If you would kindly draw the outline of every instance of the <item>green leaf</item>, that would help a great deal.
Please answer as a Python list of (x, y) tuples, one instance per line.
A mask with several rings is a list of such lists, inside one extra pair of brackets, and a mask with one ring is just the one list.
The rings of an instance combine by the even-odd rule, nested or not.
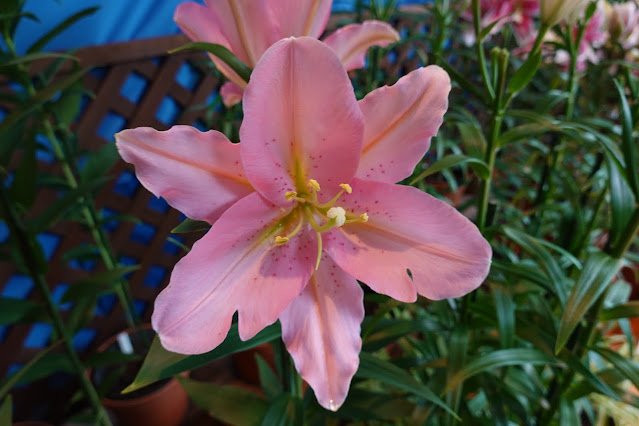
[(599, 347), (595, 347), (592, 349), (608, 361), (627, 379), (631, 381), (634, 386), (639, 388), (639, 364), (632, 360), (628, 359), (617, 353), (607, 348)]
[(505, 235), (516, 243), (538, 263), (544, 271), (550, 280), (550, 284), (562, 305), (565, 305), (567, 298), (567, 293), (565, 285), (566, 278), (561, 268), (545, 247), (538, 239), (533, 237), (514, 228), (504, 227), (503, 231)]
[(584, 317), (587, 311), (604, 292), (619, 268), (619, 260), (613, 258), (601, 252), (591, 254), (586, 260), (584, 267), (576, 283), (571, 292), (570, 297), (565, 307), (560, 323), (555, 348), (555, 353), (559, 353), (566, 343), (573, 331)]
[(27, 364), (28, 368), (24, 367), (14, 374), (19, 377), (11, 376), (9, 379), (16, 384), (24, 384), (32, 382), (59, 372), (73, 373), (75, 370), (71, 361), (66, 353), (50, 353), (46, 352), (43, 356), (38, 358), (36, 362)]
[(287, 393), (284, 393), (270, 403), (268, 410), (261, 423), (261, 426), (295, 426), (303, 424), (302, 419), (300, 400)]
[(518, 68), (512, 76), (509, 82), (508, 89), (509, 93), (516, 93), (523, 89), (532, 79), (537, 71), (541, 62), (541, 50), (538, 50), (536, 53), (528, 57), (526, 61)]
[(361, 351), (359, 368), (355, 375), (358, 378), (377, 380), (388, 385), (407, 391), (441, 408), (459, 420), (459, 417), (436, 395), (427, 387), (418, 381), (408, 373), (402, 369), (387, 361), (383, 361), (372, 355)]
[(45, 320), (47, 316), (43, 307), (38, 303), (28, 300), (5, 298), (0, 298), (0, 325), (40, 320)]
[(515, 327), (515, 310), (516, 306), (511, 295), (499, 288), (493, 288), (492, 294), (495, 301), (495, 308), (497, 316), (501, 345), (503, 349), (512, 347), (514, 343)]
[(107, 290), (112, 289), (119, 280), (124, 276), (129, 273), (139, 269), (139, 265), (122, 266), (107, 270), (94, 274), (87, 278), (80, 280), (70, 287), (65, 293), (63, 297), (63, 302), (77, 302), (88, 297), (94, 297)]
[(481, 129), (477, 127), (478, 126), (473, 123), (458, 122), (456, 125), (460, 133), (465, 150), (468, 155), (474, 158), (483, 159), (486, 149), (487, 143)]
[(45, 349), (36, 354), (28, 363), (23, 366), (16, 372), (4, 380), (3, 381), (0, 387), (0, 399), (7, 395), (10, 390), (21, 380), (24, 375), (46, 355), (61, 342), (56, 342)]
[(264, 358), (257, 353), (255, 353), (255, 358), (258, 369), (261, 387), (264, 394), (268, 399), (274, 398), (283, 392), (283, 387), (280, 381), (268, 363), (264, 359)]
[(622, 151), (624, 156), (624, 160), (626, 168), (626, 175), (628, 178), (630, 186), (634, 192), (635, 199), (639, 199), (639, 173), (637, 173), (637, 164), (635, 154), (635, 149), (636, 143), (633, 142), (633, 119), (629, 104), (623, 89), (616, 78), (614, 82), (617, 89), (621, 104), (622, 134)]
[(582, 423), (577, 413), (577, 411), (573, 403), (569, 401), (565, 398), (561, 398), (560, 403), (559, 411), (560, 417), (560, 424), (563, 426), (581, 426)]
[(248, 83), (249, 81), (252, 70), (224, 46), (217, 44), (202, 42), (193, 42), (169, 51), (170, 54), (190, 50), (203, 50), (217, 57), (225, 63), (243, 80)]
[(416, 407), (414, 403), (401, 396), (397, 397), (384, 393), (373, 392), (352, 386), (344, 403), (337, 412), (331, 416), (348, 420), (356, 419), (361, 420), (389, 420), (407, 418), (413, 413)]
[(29, 63), (37, 60), (55, 58), (63, 58), (73, 60), (77, 59), (73, 56), (68, 54), (63, 53), (43, 52), (39, 52), (35, 53), (31, 53), (23, 55), (9, 61), (0, 64), (0, 68), (8, 67), (26, 63)]
[(74, 189), (68, 191), (61, 197), (57, 199), (40, 215), (35, 218), (31, 224), (31, 228), (36, 234), (52, 226), (64, 217), (65, 213), (70, 209), (85, 196), (97, 190), (107, 180), (103, 177), (102, 179), (87, 183), (83, 183)]
[(615, 248), (620, 242), (627, 231), (627, 227), (631, 219), (635, 206), (635, 200), (631, 189), (626, 179), (625, 173), (621, 164), (606, 152), (607, 165), (609, 176), (610, 206), (611, 210), (610, 237), (609, 246)]
[(66, 19), (42, 36), (32, 45), (28, 48), (27, 53), (37, 52), (43, 49), (51, 40), (64, 31), (73, 24), (84, 17), (94, 14), (100, 7), (90, 7), (77, 12)]
[(242, 426), (259, 425), (261, 421), (265, 416), (269, 407), (268, 403), (253, 392), (234, 386), (221, 386), (210, 383), (203, 383), (178, 376), (176, 377), (192, 401), (198, 406), (209, 413), (211, 416), (228, 424)]
[(25, 104), (15, 109), (0, 122), (0, 135), (11, 129), (13, 125), (36, 109), (43, 103), (51, 99), (59, 92), (70, 86), (83, 76), (89, 69), (82, 69), (68, 75), (34, 94)]
[(56, 119), (57, 120), (56, 125), (62, 128), (66, 128), (71, 124), (78, 114), (83, 95), (86, 91), (84, 90), (82, 81), (77, 80), (74, 84), (64, 91), (58, 99), (47, 105), (47, 110), (52, 112)]
[(410, 186), (433, 174), (457, 165), (465, 163), (472, 163), (480, 166), (478, 169), (480, 176), (484, 179), (488, 178), (489, 172), (488, 168), (482, 160), (475, 158), (459, 154), (454, 154), (443, 157), (432, 164), (424, 171), (411, 181)]
[(81, 182), (90, 182), (96, 180), (105, 181), (105, 176), (111, 168), (118, 160), (120, 158), (115, 143), (107, 143), (98, 150), (88, 155), (86, 163), (79, 174)]
[(4, 400), (0, 406), (0, 425), (4, 425), (8, 426), (12, 424), (12, 398), (9, 394)]
[(212, 225), (205, 221), (200, 221), (187, 218), (170, 232), (172, 233), (178, 233), (176, 234), (185, 233), (189, 233), (194, 232), (205, 231), (209, 230)]
[(472, 361), (466, 364), (464, 368), (447, 381), (445, 391), (443, 392), (448, 392), (456, 387), (463, 381), (485, 371), (493, 371), (497, 368), (506, 366), (531, 364), (532, 365), (558, 365), (562, 363), (556, 358), (535, 349), (504, 349), (484, 354)]
[(606, 309), (601, 312), (600, 319), (602, 321), (608, 321), (623, 318), (635, 317), (639, 317), (639, 301), (631, 301), (624, 304), (618, 305), (611, 308)]
[(15, 177), (11, 186), (10, 191), (11, 197), (14, 202), (20, 204), (27, 210), (35, 200), (37, 188), (37, 184), (38, 172), (36, 154), (36, 143), (34, 137), (28, 137), (24, 146), (23, 154), (19, 165), (15, 173)]
[(619, 396), (615, 392), (609, 385), (598, 376), (594, 374), (588, 366), (583, 364), (581, 360), (568, 351), (567, 359), (564, 360), (569, 368), (582, 376), (588, 384), (589, 383), (596, 390), (600, 393), (609, 397), (615, 400), (619, 400)]
[(191, 370), (223, 357), (255, 347), (263, 343), (269, 342), (280, 337), (281, 333), (279, 322), (265, 328), (252, 339), (245, 341), (240, 340), (236, 323), (231, 327), (227, 336), (223, 343), (211, 351), (201, 355), (185, 355), (169, 352), (162, 347), (159, 338), (155, 338), (140, 370), (133, 383), (126, 388), (122, 393), (128, 393), (160, 380)]

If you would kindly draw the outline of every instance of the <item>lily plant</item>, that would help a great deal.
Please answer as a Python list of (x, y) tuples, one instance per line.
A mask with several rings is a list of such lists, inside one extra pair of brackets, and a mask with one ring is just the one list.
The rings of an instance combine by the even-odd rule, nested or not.
[[(206, 6), (195, 2), (187, 2), (179, 4), (174, 15), (174, 20), (186, 35), (194, 41), (218, 44), (227, 48), (250, 68), (254, 68), (266, 50), (277, 41), (290, 36), (307, 36), (318, 38), (324, 33), (331, 13), (332, 0), (205, 0)], [(384, 47), (401, 39), (395, 29), (387, 23), (375, 20), (370, 20), (359, 24), (349, 24), (339, 29), (327, 37), (323, 41), (332, 48), (348, 71), (364, 67), (366, 51), (372, 46)], [(230, 106), (240, 102), (247, 83), (220, 59), (211, 54), (210, 56), (216, 66), (230, 81), (222, 86), (220, 93), (226, 106)]]
[(201, 132), (189, 126), (176, 126), (165, 132), (144, 128), (125, 130), (115, 136), (120, 155), (135, 166), (140, 182), (190, 218), (211, 222), (211, 229), (174, 268), (169, 284), (156, 299), (152, 322), (165, 349), (184, 354), (198, 354), (212, 350), (224, 340), (237, 310), (239, 335), (245, 341), (279, 319), (284, 342), (302, 378), (310, 384), (321, 406), (335, 411), (343, 402), (358, 364), (361, 345), (360, 324), (364, 316), (362, 281), (375, 291), (404, 302), (414, 302), (418, 294), (434, 300), (459, 297), (477, 288), (488, 274), (492, 249), (473, 223), (449, 205), (413, 187), (394, 184), (411, 175), (442, 122), (451, 85), (447, 73), (435, 66), (420, 68), (401, 78), (394, 86), (377, 89), (358, 102), (341, 60), (329, 46), (309, 37), (283, 39), (270, 47), (256, 65), (243, 99), (244, 118), (240, 131), (241, 144), (233, 144), (217, 131)]

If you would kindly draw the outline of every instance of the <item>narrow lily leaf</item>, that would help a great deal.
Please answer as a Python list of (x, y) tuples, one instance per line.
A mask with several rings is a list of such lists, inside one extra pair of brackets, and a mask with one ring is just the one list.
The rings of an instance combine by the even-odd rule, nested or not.
[(555, 348), (555, 353), (559, 353), (566, 343), (579, 322), (583, 319), (587, 311), (604, 292), (619, 268), (619, 260), (613, 258), (603, 253), (599, 252), (590, 255), (585, 262), (584, 268), (571, 292), (570, 297), (566, 305), (560, 323)]
[(37, 179), (38, 175), (36, 153), (36, 143), (32, 134), (26, 141), (24, 145), (23, 155), (19, 165), (15, 173), (15, 178), (11, 186), (10, 193), (13, 202), (21, 204), (27, 210), (35, 200), (37, 188)]
[(96, 180), (103, 179), (110, 169), (120, 158), (117, 149), (116, 145), (112, 143), (104, 144), (99, 150), (93, 152), (88, 155), (86, 162), (79, 174), (80, 176), (80, 180), (87, 183)]
[(484, 93), (479, 89), (476, 84), (475, 84), (469, 80), (455, 68), (448, 63), (445, 58), (437, 54), (437, 64), (441, 66), (450, 76), (453, 81), (455, 82), (463, 89), (474, 94), (478, 99), (484, 99), (485, 97)]
[(483, 355), (467, 364), (453, 377), (447, 380), (446, 387), (444, 392), (447, 392), (455, 388), (458, 384), (467, 379), (485, 371), (493, 371), (494, 369), (506, 366), (531, 364), (532, 365), (557, 365), (561, 363), (558, 359), (535, 349), (505, 349), (496, 351)]
[(635, 148), (636, 144), (633, 141), (633, 119), (629, 104), (623, 89), (618, 81), (615, 78), (614, 82), (618, 92), (621, 104), (622, 134), (622, 150), (624, 155), (624, 159), (626, 167), (626, 174), (628, 178), (630, 186), (635, 196), (635, 199), (639, 199), (639, 175), (637, 172), (637, 164), (635, 156)]
[(16, 58), (12, 60), (0, 64), (0, 68), (12, 66), (32, 62), (37, 60), (55, 58), (62, 58), (74, 60), (75, 58), (71, 55), (62, 53), (44, 52), (37, 52), (23, 55)]
[(457, 419), (459, 418), (443, 401), (428, 388), (402, 369), (389, 362), (381, 360), (374, 356), (363, 351), (360, 355), (360, 363), (359, 368), (355, 376), (360, 378), (377, 380), (381, 382), (412, 393), (430, 402), (443, 409)]
[(576, 410), (574, 404), (569, 401), (565, 398), (560, 399), (560, 424), (563, 426), (581, 426), (582, 422), (580, 420)]
[(499, 137), (497, 145), (500, 147), (522, 140), (528, 140), (549, 132), (559, 132), (560, 128), (550, 120), (542, 123), (536, 122), (523, 124), (515, 127), (505, 132)]
[(12, 398), (9, 394), (4, 400), (0, 406), (0, 424), (5, 425), (12, 425)]
[(619, 319), (624, 318), (635, 317), (639, 317), (639, 301), (631, 301), (624, 304), (619, 305), (603, 310), (600, 316), (600, 321), (607, 321)]
[(606, 152), (608, 170), (609, 174), (609, 185), (611, 210), (610, 237), (610, 246), (615, 247), (623, 237), (632, 216), (635, 206), (635, 199), (624, 173), (623, 167), (619, 162)]
[(7, 130), (11, 129), (13, 125), (34, 110), (41, 104), (46, 101), (51, 99), (55, 94), (73, 84), (85, 74), (88, 69), (81, 69), (67, 76), (39, 91), (34, 95), (23, 106), (13, 109), (11, 113), (4, 118), (0, 124), (0, 135), (4, 134)]
[(500, 336), (501, 345), (503, 349), (506, 349), (512, 347), (514, 342), (515, 328), (515, 305), (511, 295), (499, 288), (493, 288), (493, 295), (495, 302), (495, 306)]
[(465, 150), (469, 155), (469, 156), (480, 159), (484, 158), (484, 154), (486, 149), (487, 143), (483, 134), (480, 128), (473, 123), (457, 122), (457, 127), (460, 133)]
[(188, 233), (202, 231), (207, 231), (212, 225), (205, 221), (200, 221), (187, 218), (170, 232), (172, 233), (178, 234), (183, 233)]
[(261, 423), (262, 426), (294, 426), (302, 424), (301, 413), (301, 401), (289, 394), (286, 393), (281, 395), (270, 403), (268, 410)]
[(119, 267), (94, 274), (87, 278), (79, 281), (70, 287), (65, 293), (63, 297), (63, 302), (77, 302), (89, 296), (96, 296), (102, 292), (109, 289), (121, 278), (127, 274), (140, 268), (137, 264), (133, 266), (125, 266)]
[(543, 245), (537, 239), (514, 228), (504, 227), (503, 231), (506, 236), (521, 246), (521, 248), (534, 258), (544, 271), (550, 280), (550, 284), (562, 305), (565, 305), (567, 298), (567, 293), (565, 285), (565, 275), (557, 262)]
[(394, 397), (388, 394), (369, 391), (352, 386), (344, 403), (334, 415), (336, 417), (348, 420), (357, 419), (360, 421), (371, 420), (391, 420), (401, 418), (408, 418), (414, 412), (416, 405), (405, 398), (401, 397)]
[(580, 375), (601, 394), (605, 395), (615, 400), (620, 400), (619, 397), (609, 385), (598, 376), (593, 373), (588, 366), (584, 365), (582, 361), (571, 353), (568, 353), (568, 357), (565, 361), (569, 368), (575, 371)]
[(248, 83), (249, 81), (252, 70), (238, 58), (229, 50), (222, 45), (204, 42), (191, 42), (168, 52), (170, 53), (175, 53), (187, 50), (203, 50), (214, 55), (224, 62), (241, 78)]
[(516, 93), (523, 89), (533, 78), (541, 62), (541, 50), (538, 50), (536, 53), (528, 57), (526, 61), (515, 72), (511, 78), (509, 83), (508, 90), (511, 93)]
[(41, 378), (48, 377), (57, 372), (73, 373), (75, 371), (72, 363), (66, 353), (51, 353), (47, 350), (43, 356), (38, 358), (37, 362), (28, 364), (28, 368), (23, 368), (16, 373), (17, 378), (13, 376), (9, 379), (15, 384), (30, 383)]
[[(45, 349), (36, 354), (28, 363), (23, 366), (16, 372), (12, 375), (5, 379), (0, 386), (0, 399), (4, 397), (15, 385), (19, 383), (26, 373), (53, 349), (58, 346), (57, 345), (58, 342), (51, 345)], [(0, 425), (4, 425), (4, 423), (0, 422)]]
[(108, 180), (104, 177), (92, 182), (80, 184), (79, 186), (72, 190), (67, 191), (64, 195), (55, 201), (39, 216), (35, 218), (30, 227), (36, 234), (50, 227), (63, 218), (65, 213), (70, 209), (84, 196), (93, 193)]
[[(466, 363), (469, 341), (468, 330), (464, 327), (456, 327), (453, 331), (451, 336), (448, 357), (448, 361), (446, 374), (447, 378), (453, 377), (457, 372), (461, 370)], [(455, 412), (459, 410), (459, 407), (463, 393), (463, 381), (447, 396), (447, 401)], [(446, 420), (448, 424), (452, 424), (453, 420), (453, 416), (447, 416)]]
[(412, 185), (433, 174), (457, 165), (465, 163), (472, 163), (479, 166), (477, 169), (482, 179), (486, 179), (489, 174), (488, 168), (482, 160), (475, 158), (459, 154), (452, 155), (449, 155), (436, 161), (436, 162), (432, 164), (409, 183)]
[(5, 324), (17, 323), (25, 321), (30, 321), (38, 319), (42, 320), (47, 318), (43, 308), (40, 304), (27, 300), (4, 298), (0, 298), (0, 325)]
[(170, 352), (165, 350), (156, 336), (140, 370), (133, 383), (126, 388), (122, 393), (128, 393), (160, 380), (191, 370), (233, 353), (243, 351), (278, 338), (282, 335), (278, 322), (264, 329), (253, 338), (247, 341), (241, 341), (236, 324), (232, 326), (224, 342), (211, 351), (204, 354), (189, 356)]
[(267, 412), (269, 405), (265, 400), (254, 393), (236, 386), (220, 386), (210, 383), (203, 383), (178, 376), (178, 380), (192, 401), (199, 407), (208, 412), (210, 416), (228, 424), (237, 425), (259, 425)]
[(260, 355), (256, 353), (255, 357), (258, 369), (261, 386), (265, 396), (270, 399), (274, 398), (283, 392), (283, 386), (279, 379), (267, 362)]
[(616, 367), (623, 375), (626, 379), (630, 380), (635, 387), (639, 387), (639, 365), (638, 363), (623, 356), (607, 348), (600, 347), (596, 347), (592, 349)]
[(484, 39), (492, 30), (503, 18), (499, 18), (491, 23), (481, 30), (481, 31), (478, 38), (480, 41)]
[(41, 50), (54, 38), (75, 23), (84, 17), (89, 16), (96, 12), (100, 7), (89, 7), (78, 12), (70, 16), (56, 26), (41, 37), (27, 49), (27, 53), (39, 52)]

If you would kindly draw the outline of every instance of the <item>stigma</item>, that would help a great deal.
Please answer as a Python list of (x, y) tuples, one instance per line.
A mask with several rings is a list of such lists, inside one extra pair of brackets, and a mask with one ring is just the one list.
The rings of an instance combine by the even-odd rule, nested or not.
[(321, 258), (322, 248), (322, 233), (327, 232), (336, 227), (341, 227), (346, 224), (355, 223), (366, 223), (369, 218), (368, 214), (365, 212), (359, 215), (351, 215), (342, 207), (336, 204), (343, 194), (351, 194), (353, 190), (349, 184), (343, 183), (339, 185), (341, 189), (331, 200), (325, 203), (319, 203), (318, 198), (318, 194), (321, 190), (320, 183), (314, 179), (310, 179), (307, 184), (306, 188), (297, 188), (299, 191), (288, 191), (284, 194), (284, 198), (288, 201), (297, 203), (296, 209), (299, 220), (297, 225), (294, 230), (287, 235), (279, 235), (275, 237), (274, 244), (279, 246), (287, 243), (298, 233), (303, 229), (304, 224), (308, 224), (316, 232), (318, 243), (318, 255), (316, 263), (316, 270), (319, 266), (319, 262)]

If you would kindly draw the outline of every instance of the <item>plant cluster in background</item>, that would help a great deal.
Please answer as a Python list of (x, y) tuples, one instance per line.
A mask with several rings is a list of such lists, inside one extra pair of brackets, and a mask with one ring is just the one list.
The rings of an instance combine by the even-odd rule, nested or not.
[[(210, 128), (224, 133), (201, 133), (181, 126), (166, 133), (179, 136), (163, 140), (154, 130), (126, 130), (117, 136), (122, 156), (137, 166), (138, 178), (190, 217), (175, 232), (214, 229), (180, 262), (172, 276), (180, 294), (167, 291), (159, 299), (153, 325), (169, 349), (201, 354), (176, 355), (154, 341), (130, 391), (267, 342), (275, 353), (273, 365), (258, 357), (260, 395), (245, 389), (179, 378), (190, 399), (213, 416), (232, 424), (635, 424), (639, 417), (639, 359), (636, 320), (639, 317), (639, 3), (575, 0), (435, 1), (424, 4), (396, 7), (396, 2), (358, 2), (356, 14), (337, 17), (338, 30), (322, 37), (331, 1), (323, 1), (317, 16), (304, 9), (314, 2), (264, 1), (260, 15), (241, 15), (240, 21), (220, 19), (230, 12), (186, 2), (176, 12), (176, 21), (194, 41), (183, 49), (205, 50), (228, 82), (221, 91), (226, 106), (211, 105)], [(270, 153), (258, 141), (256, 128), (277, 133), (278, 122), (259, 115), (275, 114), (276, 105), (265, 105), (260, 81), (266, 88), (280, 84), (269, 79), (291, 64), (282, 58), (284, 47), (297, 43), (311, 50), (320, 44), (306, 39), (276, 43), (282, 37), (310, 35), (334, 49), (346, 68), (365, 120), (367, 102), (379, 99), (374, 122), (364, 120), (365, 129), (393, 125), (398, 109), (388, 94), (403, 87), (409, 93), (418, 91), (417, 74), (431, 64), (446, 70), (452, 83), (447, 113), (424, 158), (430, 132), (422, 133), (423, 150), (409, 153), (409, 146), (388, 148), (388, 160), (413, 155), (414, 170), (399, 177), (403, 187), (394, 192), (428, 192), (466, 214), (493, 249), (489, 273), (479, 288), (457, 299), (419, 298), (414, 304), (396, 293), (408, 276), (389, 276), (379, 285), (375, 274), (383, 275), (377, 265), (368, 265), (368, 275), (347, 271), (363, 282), (359, 284), (344, 275), (345, 287), (363, 293), (365, 311), (350, 313), (343, 305), (329, 317), (361, 320), (361, 352), (348, 362), (357, 368), (341, 373), (349, 392), (339, 410), (329, 397), (332, 376), (318, 377), (304, 373), (305, 328), (292, 327), (285, 320), (304, 315), (282, 310), (243, 322), (264, 307), (241, 313), (231, 321), (236, 306), (218, 306), (210, 299), (208, 309), (214, 312), (231, 309), (218, 317), (227, 322), (228, 335), (200, 337), (164, 322), (199, 302), (188, 290), (218, 259), (201, 253), (204, 245), (231, 244), (235, 234), (251, 239), (253, 231), (234, 222), (220, 233), (224, 209), (237, 210), (232, 216), (247, 223), (260, 220), (249, 215), (262, 210), (262, 220), (272, 220), (270, 180), (281, 176), (260, 174)], [(71, 340), (104, 291), (115, 292), (132, 326), (138, 322), (124, 275), (131, 269), (118, 264), (92, 196), (105, 182), (104, 175), (116, 159), (115, 143), (96, 152), (84, 152), (69, 127), (86, 93), (78, 80), (86, 70), (60, 68), (69, 55), (40, 53), (48, 39), (90, 11), (79, 12), (21, 56), (14, 53), (12, 37), (18, 19), (31, 19), (19, 2), (2, 12), (3, 51), (0, 72), (12, 89), (2, 93), (3, 108), (9, 112), (0, 124), (1, 217), (11, 237), (1, 245), (3, 259), (33, 278), (40, 292), (39, 302), (0, 299), (2, 325), (37, 320), (51, 321), (56, 336), (50, 348), (0, 383), (1, 415), (9, 416), (13, 385), (62, 370), (74, 372), (94, 424), (108, 424), (98, 394), (83, 368), (105, 360), (79, 358)], [(320, 277), (328, 274), (321, 268), (340, 261), (330, 236), (343, 226), (363, 227), (373, 211), (359, 211), (368, 201), (355, 182), (369, 189), (365, 182), (356, 180), (344, 186), (338, 201), (321, 192), (343, 182), (293, 182), (293, 187), (282, 186), (288, 200), (299, 203), (270, 237), (272, 247), (303, 247)], [(70, 315), (61, 316), (45, 278), (48, 266), (36, 236), (60, 220), (82, 225), (94, 239), (89, 249), (104, 266), (103, 272), (73, 285), (64, 299), (75, 303)], [(180, 143), (176, 155), (206, 158), (187, 145), (207, 137), (226, 144), (214, 172), (245, 173), (215, 206), (204, 205), (202, 192), (217, 182), (192, 174), (178, 185), (153, 174), (153, 167), (168, 167), (157, 147)], [(411, 208), (415, 226), (460, 214), (451, 210), (434, 212), (414, 198), (411, 204), (384, 207), (389, 215)], [(338, 341), (323, 354), (328, 363), (360, 351), (339, 346), (360, 337)], [(37, 158), (43, 151), (52, 154), (62, 173), (53, 177), (38, 168)], [(39, 192), (53, 187), (65, 194), (45, 209), (34, 209)], [(350, 178), (347, 160), (328, 171), (316, 171), (323, 178)], [(359, 124), (356, 111), (339, 126), (357, 136)], [(435, 94), (423, 95), (425, 121), (434, 113)], [(324, 50), (316, 67), (331, 78), (326, 64), (338, 61)], [(31, 63), (47, 55), (50, 66), (34, 74)], [(270, 201), (237, 201), (256, 189)], [(349, 65), (350, 48), (373, 46)], [(60, 355), (58, 363), (39, 363), (41, 356)], [(338, 100), (351, 85), (336, 81)], [(335, 209), (343, 205), (358, 211), (358, 218)], [(399, 245), (382, 247), (401, 260)], [(478, 284), (459, 292), (443, 291), (441, 297), (461, 295)], [(235, 1), (219, 3), (244, 13)], [(475, 241), (475, 228), (460, 231)], [(198, 322), (214, 331), (210, 317)], [(230, 250), (216, 248), (221, 262)], [(240, 282), (250, 268), (236, 272)], [(348, 205), (349, 194), (362, 205)], [(321, 336), (324, 325), (311, 324)]]

